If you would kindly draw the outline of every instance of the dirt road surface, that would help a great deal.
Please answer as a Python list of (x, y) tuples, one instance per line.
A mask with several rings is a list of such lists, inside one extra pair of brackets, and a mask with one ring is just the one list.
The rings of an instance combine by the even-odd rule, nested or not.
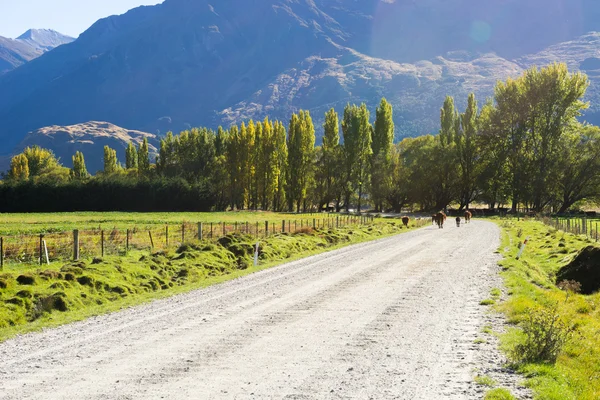
[(497, 283), (499, 230), (493, 223), (477, 221), (459, 228), (449, 224), (442, 230), (432, 227), (311, 257), (213, 287), (43, 332), (21, 336), (0, 344), (0, 398), (5, 399), (434, 399), (481, 399), (485, 390), (474, 383), (474, 375), (491, 370), (503, 385), (516, 385), (517, 378), (509, 376), (495, 365), (500, 359), (491, 345), (483, 351), (475, 342), (488, 318), (488, 308), (479, 305)]

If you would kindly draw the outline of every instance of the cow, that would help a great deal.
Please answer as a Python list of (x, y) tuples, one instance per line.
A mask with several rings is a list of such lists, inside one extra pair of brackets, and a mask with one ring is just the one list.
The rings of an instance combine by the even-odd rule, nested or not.
[(432, 225), (435, 225), (436, 223), (437, 214), (434, 214), (431, 216), (432, 220)]
[(466, 210), (464, 214), (465, 222), (466, 223), (470, 223), (472, 217), (472, 213), (471, 212), (467, 210), (467, 212)]
[(438, 212), (440, 213), (437, 213), (435, 218), (438, 226), (438, 228), (443, 229), (444, 225), (444, 223), (447, 217), (443, 212)]
[(402, 222), (404, 225), (404, 226), (408, 228), (410, 220), (410, 218), (406, 216), (404, 217), (402, 217)]

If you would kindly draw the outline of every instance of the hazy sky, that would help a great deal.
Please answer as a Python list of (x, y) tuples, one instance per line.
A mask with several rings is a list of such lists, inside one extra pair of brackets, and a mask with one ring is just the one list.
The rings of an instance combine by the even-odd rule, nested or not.
[(31, 28), (42, 28), (53, 29), (67, 35), (76, 37), (99, 19), (110, 15), (121, 14), (140, 5), (154, 5), (162, 2), (162, 0), (29, 0), (0, 0), (0, 36), (15, 38)]

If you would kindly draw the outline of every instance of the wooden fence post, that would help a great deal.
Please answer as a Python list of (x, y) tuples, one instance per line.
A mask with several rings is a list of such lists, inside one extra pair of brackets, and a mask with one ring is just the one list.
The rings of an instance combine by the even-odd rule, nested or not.
[(256, 225), (256, 230), (255, 235), (258, 239), (259, 235), (259, 223), (257, 220)]
[[(166, 247), (168, 250), (169, 244), (169, 229), (168, 225), (166, 225), (165, 230), (165, 235)], [(152, 247), (154, 247), (153, 245)]]
[(203, 239), (203, 224), (204, 223), (200, 222), (198, 224), (198, 240), (202, 241)]
[(269, 222), (267, 221), (265, 221), (265, 236), (266, 238), (269, 234)]
[(40, 234), (39, 237), (39, 264), (42, 265), (43, 263), (43, 234)]
[(154, 249), (154, 245), (153, 238), (151, 232), (152, 231), (148, 231), (151, 244), (151, 246), (152, 252)]
[(224, 221), (222, 224), (223, 232), (223, 236), (227, 235), (226, 234), (226, 224)]
[(128, 228), (126, 231), (126, 254), (128, 254), (129, 250), (130, 233), (130, 231)]
[(101, 257), (103, 258), (105, 254), (105, 250), (104, 235), (104, 230), (102, 230), (101, 233)]
[(182, 226), (182, 245), (185, 241), (185, 223), (183, 223)]
[(77, 230), (73, 230), (73, 241), (74, 245), (73, 250), (73, 259), (74, 261), (78, 261), (80, 257), (80, 251), (79, 234), (79, 230), (75, 229)]
[(213, 236), (213, 224), (211, 221), (210, 226), (210, 237), (212, 240)]
[(250, 230), (249, 223), (250, 222), (246, 221), (246, 234), (248, 235), (250, 234)]

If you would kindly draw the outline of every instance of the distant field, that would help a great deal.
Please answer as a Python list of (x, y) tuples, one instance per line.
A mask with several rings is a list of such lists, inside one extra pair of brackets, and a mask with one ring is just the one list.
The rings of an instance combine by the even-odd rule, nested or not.
[[(36, 234), (45, 233), (65, 232), (74, 230), (109, 229), (115, 228), (119, 229), (153, 227), (168, 224), (194, 223), (201, 222), (215, 223), (224, 222), (228, 223), (243, 222), (262, 222), (266, 221), (279, 223), (284, 219), (314, 218), (308, 214), (302, 214), (298, 215), (269, 212), (245, 212), (230, 212), (198, 213), (190, 212), (170, 213), (166, 212), (156, 213), (106, 212), (55, 213), (7, 214), (0, 214), (0, 235)], [(324, 214), (314, 214), (314, 217), (324, 216)]]

